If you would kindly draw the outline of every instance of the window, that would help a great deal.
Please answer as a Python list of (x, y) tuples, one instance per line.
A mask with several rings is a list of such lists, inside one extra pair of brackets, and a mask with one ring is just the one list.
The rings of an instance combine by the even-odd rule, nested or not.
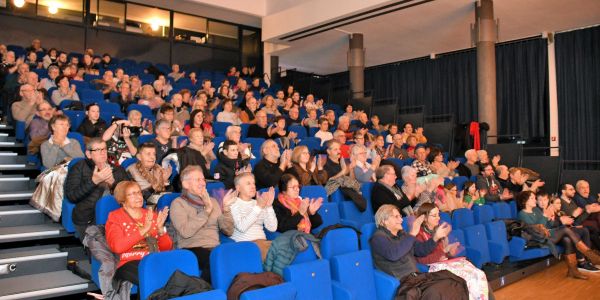
[(40, 16), (49, 18), (58, 19), (76, 22), (82, 22), (83, 18), (83, 0), (38, 0), (37, 15)]
[(90, 3), (90, 9), (93, 25), (94, 26), (112, 27), (119, 28), (123, 29), (125, 25), (125, 4), (121, 1), (99, 0), (91, 0)]
[(202, 44), (206, 43), (206, 35), (207, 21), (205, 18), (179, 13), (174, 13), (174, 38), (177, 40), (183, 40), (190, 41)]
[(208, 39), (211, 44), (228, 47), (236, 48), (239, 46), (238, 41), (238, 28), (237, 26), (219, 22), (215, 21), (209, 21), (208, 23), (209, 39)]
[(127, 3), (126, 31), (141, 33), (154, 36), (163, 37), (169, 37), (169, 32), (170, 16), (169, 11), (151, 7)]

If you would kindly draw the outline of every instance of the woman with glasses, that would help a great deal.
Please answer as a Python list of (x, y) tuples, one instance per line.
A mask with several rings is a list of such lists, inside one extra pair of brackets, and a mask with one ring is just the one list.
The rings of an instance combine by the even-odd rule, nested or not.
[(311, 158), (309, 150), (307, 146), (298, 146), (294, 148), (291, 157), (292, 166), (285, 172), (293, 175), (303, 186), (310, 185), (325, 185), (328, 178), (327, 174), (323, 169), (327, 159), (320, 159), (318, 156)]
[[(368, 149), (363, 145), (359, 144), (355, 144), (351, 150), (351, 158), (355, 163), (354, 171), (354, 176), (358, 182), (363, 183), (372, 182), (376, 181), (375, 175), (375, 171), (379, 166), (381, 160), (379, 156), (375, 156), (371, 164), (367, 162), (369, 153)], [(364, 135), (361, 136), (364, 138)]]
[(172, 249), (173, 243), (166, 231), (164, 224), (168, 215), (168, 206), (158, 213), (150, 209), (143, 208), (144, 199), (139, 185), (133, 181), (123, 181), (116, 185), (114, 195), (121, 208), (111, 212), (108, 217), (106, 224), (106, 241), (111, 250), (120, 257), (113, 280), (125, 280), (137, 285), (139, 284), (138, 269), (139, 263), (143, 257), (153, 252), (167, 251)]
[(279, 187), (280, 192), (276, 200), (273, 204), (273, 208), (278, 221), (277, 231), (281, 232), (285, 232), (289, 230), (297, 230), (308, 234), (313, 229), (319, 226), (323, 223), (321, 216), (318, 214), (318, 210), (321, 206), (323, 202), (323, 198), (313, 199), (306, 198), (302, 199), (300, 196), (301, 185), (295, 176), (291, 174), (285, 174), (280, 178)]
[(444, 159), (443, 154), (441, 150), (437, 148), (432, 148), (428, 156), (428, 160), (431, 164), (430, 163), (430, 168), (434, 173), (443, 177), (448, 177), (452, 178), (453, 177), (458, 176), (457, 172), (454, 170), (458, 167), (459, 163), (455, 161), (448, 161), (448, 164), (444, 163)]
[[(477, 268), (464, 257), (455, 257), (460, 251), (461, 246), (459, 242), (450, 242), (448, 236), (446, 236), (436, 241), (435, 249), (427, 255), (416, 258), (418, 262), (429, 266), (429, 272), (435, 272), (443, 270), (447, 270), (460, 277), (466, 281), (469, 292), (469, 299), (488, 299), (492, 290), (488, 288), (487, 279), (485, 273), (481, 270)], [(419, 242), (426, 242), (433, 238), (434, 234), (439, 230), (446, 231), (451, 228), (449, 224), (445, 223), (440, 223), (439, 209), (432, 203), (425, 203), (417, 210), (417, 217), (425, 216), (415, 239)]]

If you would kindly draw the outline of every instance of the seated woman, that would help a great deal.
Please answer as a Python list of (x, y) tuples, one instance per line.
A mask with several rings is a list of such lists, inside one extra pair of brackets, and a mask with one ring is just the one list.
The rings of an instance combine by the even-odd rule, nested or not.
[(205, 121), (204, 115), (204, 111), (200, 110), (194, 110), (191, 114), (189, 119), (189, 123), (184, 127), (184, 131), (186, 135), (189, 135), (190, 129), (195, 128), (201, 128), (204, 135), (205, 133), (205, 137), (210, 139), (214, 138), (213, 128), (211, 124)]
[(273, 204), (273, 208), (277, 217), (278, 224), (277, 229), (278, 232), (285, 232), (291, 230), (296, 230), (308, 233), (313, 229), (320, 226), (323, 222), (321, 217), (318, 213), (318, 209), (322, 206), (323, 198), (313, 199), (302, 199), (300, 196), (301, 185), (293, 174), (285, 174), (280, 178), (279, 187), (280, 192), (277, 199)]
[(441, 202), (445, 196), (442, 186), (444, 181), (444, 178), (435, 174), (430, 174), (430, 175), (418, 177), (417, 179), (417, 183), (420, 187), (418, 188), (421, 192), (418, 197), (418, 201), (413, 206), (414, 211), (418, 210), (420, 206), (426, 203), (430, 203), (434, 204), (437, 202)]
[(203, 172), (204, 178), (213, 178), (209, 171), (210, 169), (210, 163), (216, 158), (213, 151), (214, 143), (210, 142), (206, 144), (204, 142), (204, 134), (200, 128), (192, 128), (189, 132), (188, 139), (189, 137), (189, 142), (186, 147), (182, 147), (177, 150), (177, 154), (179, 165), (179, 170), (185, 170), (187, 166), (200, 166)]
[(329, 123), (327, 119), (328, 118), (322, 117), (318, 120), (319, 130), (315, 133), (315, 137), (320, 138), (321, 142), (320, 146), (323, 147), (327, 141), (328, 141), (333, 139), (333, 135), (329, 130)]
[(164, 104), (164, 100), (160, 97), (155, 94), (155, 90), (153, 86), (146, 84), (148, 85), (143, 85), (141, 89), (141, 97), (138, 101), (138, 104), (144, 105), (148, 106), (153, 110), (160, 108), (161, 105)]
[(379, 166), (381, 159), (377, 155), (371, 164), (367, 162), (368, 150), (365, 146), (359, 144), (355, 144), (351, 150), (351, 160), (354, 160), (356, 165), (352, 171), (354, 172), (354, 178), (361, 183), (373, 182), (376, 181), (375, 175), (375, 171)]
[(568, 216), (561, 216), (551, 221), (544, 215), (541, 209), (537, 206), (535, 193), (531, 191), (524, 191), (517, 195), (516, 200), (523, 208), (518, 215), (519, 219), (541, 234), (552, 244), (561, 243), (565, 250), (565, 262), (568, 268), (567, 277), (571, 277), (577, 279), (585, 279), (589, 278), (579, 272), (578, 267), (577, 254), (582, 254), (589, 259), (592, 264), (596, 265), (600, 264), (600, 256), (590, 249), (589, 231), (585, 228), (567, 227), (561, 227), (573, 225), (574, 219)]
[(66, 138), (70, 127), (70, 122), (69, 118), (63, 115), (57, 115), (50, 120), (49, 125), (52, 134), (48, 140), (42, 144), (40, 150), (41, 152), (42, 162), (45, 167), (49, 169), (65, 161), (69, 161), (73, 158), (79, 157), (83, 157), (83, 154), (80, 143), (75, 139)]
[(226, 99), (223, 103), (223, 111), (222, 111), (217, 114), (217, 118), (216, 118), (218, 122), (228, 122), (232, 124), (233, 125), (240, 125), (242, 122), (236, 112), (233, 112), (233, 104), (232, 100), (228, 99)]
[(115, 280), (125, 280), (139, 286), (138, 267), (139, 263), (142, 258), (152, 252), (165, 251), (171, 250), (173, 245), (171, 239), (167, 233), (164, 224), (169, 212), (168, 207), (157, 213), (150, 209), (143, 208), (144, 201), (140, 187), (135, 181), (124, 181), (117, 184), (115, 188), (114, 193), (116, 200), (122, 207), (110, 213), (106, 223), (106, 240), (108, 245), (113, 252), (119, 256), (119, 262), (114, 277)]
[(141, 127), (130, 128), (131, 122), (128, 120), (116, 120), (110, 125), (102, 135), (102, 139), (107, 142), (108, 152), (108, 160), (110, 164), (119, 165), (126, 159), (131, 158), (137, 154), (137, 149), (131, 138), (132, 136), (132, 131), (137, 128), (141, 129)]
[(293, 141), (297, 136), (296, 132), (291, 132), (287, 130), (286, 119), (284, 116), (279, 116), (275, 118), (275, 119), (273, 124), (269, 127), (268, 132), (269, 136), (273, 139), (277, 141), (280, 146), (284, 149), (288, 149), (292, 148)]
[(63, 100), (74, 100), (78, 101), (80, 100), (76, 91), (75, 85), (70, 85), (68, 77), (62, 75), (57, 77), (55, 81), (58, 88), (52, 92), (51, 98), (52, 102), (58, 107)]
[(86, 117), (79, 127), (77, 131), (83, 135), (85, 141), (95, 137), (101, 137), (106, 129), (106, 122), (100, 118), (100, 107), (97, 103), (93, 103), (86, 106)]
[(326, 185), (328, 177), (327, 174), (323, 169), (327, 159), (321, 159), (317, 156), (311, 159), (310, 152), (306, 146), (296, 146), (291, 155), (292, 166), (285, 172), (294, 176), (299, 181), (302, 186), (311, 185)]
[(274, 117), (281, 115), (281, 114), (278, 109), (278, 107), (274, 100), (273, 96), (269, 95), (268, 95), (263, 98), (264, 106), (260, 109), (263, 111), (268, 115), (272, 115)]
[(242, 122), (242, 123), (251, 124), (255, 124), (257, 121), (255, 115), (257, 111), (258, 113), (258, 101), (254, 97), (250, 97), (250, 98), (246, 100), (246, 104), (245, 106), (241, 111), (239, 116)]
[(445, 165), (444, 160), (443, 154), (441, 150), (437, 148), (432, 148), (428, 156), (428, 160), (431, 164), (430, 163), (430, 168), (434, 173), (443, 177), (448, 177), (452, 178), (459, 175), (455, 170), (459, 163), (455, 161), (449, 161)]
[(458, 193), (458, 187), (453, 183), (451, 182), (445, 185), (444, 184), (444, 189), (445, 197), (438, 199), (437, 198), (435, 203), (440, 210), (444, 212), (450, 213), (454, 210), (465, 207), (463, 200), (462, 194)]
[(403, 231), (401, 215), (397, 208), (390, 204), (385, 204), (378, 209), (375, 215), (375, 221), (377, 229), (369, 241), (375, 266), (380, 270), (400, 280), (402, 284), (397, 292), (397, 297), (406, 298), (407, 294), (418, 292), (421, 299), (468, 299), (469, 295), (466, 281), (446, 270), (428, 273), (418, 273), (416, 257), (424, 257), (435, 251), (439, 241), (447, 237), (451, 229), (450, 226), (439, 227), (433, 234), (431, 238), (424, 242), (417, 241), (415, 237), (419, 234), (425, 216), (420, 216), (414, 220), (409, 233)]
[(463, 191), (463, 196), (464, 202), (467, 208), (471, 209), (473, 205), (485, 205), (485, 198), (486, 190), (477, 190), (477, 187), (475, 183), (471, 181), (465, 183)]
[[(429, 272), (434, 272), (442, 270), (447, 270), (460, 277), (466, 281), (468, 287), (470, 299), (488, 299), (488, 294), (493, 300), (492, 291), (488, 286), (486, 275), (483, 271), (477, 268), (464, 257), (455, 257), (461, 246), (458, 242), (450, 243), (447, 236), (437, 241), (435, 249), (426, 256), (416, 258), (418, 262), (429, 266)], [(439, 209), (433, 204), (429, 203), (425, 203), (417, 210), (417, 217), (424, 216), (424, 220), (416, 239), (419, 242), (426, 242), (432, 238), (436, 231), (451, 226), (446, 223), (440, 224), (440, 220)]]
[(164, 169), (156, 163), (156, 150), (155, 145), (151, 142), (147, 142), (139, 146), (137, 155), (136, 156), (138, 160), (136, 163), (131, 165), (126, 169), (132, 179), (137, 182), (142, 190), (143, 196), (149, 205), (155, 205), (162, 194), (170, 190), (169, 181), (172, 171), (170, 165), (168, 168)]
[(234, 230), (231, 237), (235, 242), (246, 241), (252, 241), (257, 244), (261, 252), (262, 260), (265, 260), (271, 242), (267, 241), (264, 229), (265, 228), (271, 232), (276, 232), (278, 225), (277, 218), (273, 209), (274, 195), (274, 189), (272, 186), (267, 192), (261, 193), (256, 191), (254, 175), (248, 172), (244, 172), (235, 177), (235, 189), (237, 193), (237, 198), (231, 206), (231, 212), (234, 222)]

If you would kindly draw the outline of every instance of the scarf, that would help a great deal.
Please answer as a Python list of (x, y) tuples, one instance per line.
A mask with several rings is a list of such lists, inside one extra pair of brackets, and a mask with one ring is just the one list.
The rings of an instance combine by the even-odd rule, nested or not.
[(204, 202), (200, 196), (197, 196), (190, 193), (187, 190), (183, 189), (182, 191), (181, 198), (182, 198), (191, 204), (197, 206), (203, 206), (205, 205)]
[[(136, 167), (144, 179), (150, 183), (153, 190), (157, 193), (161, 193), (165, 191), (165, 187), (163, 177), (163, 171), (161, 167), (156, 164), (149, 170), (142, 166), (142, 164), (139, 160), (136, 164)], [(158, 178), (154, 175), (158, 172)]]
[[(278, 197), (278, 201), (284, 206), (291, 211), (292, 215), (299, 213), (299, 208), (301, 204), (301, 197), (296, 198), (292, 198), (287, 196), (283, 193), (279, 193)], [(297, 227), (298, 231), (304, 232), (309, 234), (311, 230), (311, 224), (310, 220), (308, 216), (308, 212), (303, 215), (303, 219), (298, 223)]]

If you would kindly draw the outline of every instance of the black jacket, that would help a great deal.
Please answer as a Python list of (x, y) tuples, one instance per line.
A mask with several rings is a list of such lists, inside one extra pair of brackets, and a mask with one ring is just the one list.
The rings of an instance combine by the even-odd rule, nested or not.
[(391, 191), (386, 187), (382, 184), (378, 182), (375, 182), (372, 190), (371, 197), (373, 212), (377, 212), (380, 207), (385, 204), (391, 204), (397, 207), (400, 213), (403, 213), (402, 209), (412, 204), (410, 202), (405, 195), (402, 195), (402, 199), (398, 200), (392, 191)]
[(256, 181), (256, 188), (261, 189), (271, 187), (277, 187), (280, 179), (283, 173), (279, 167), (279, 163), (273, 163), (263, 158), (258, 163), (255, 167), (253, 171)]
[(85, 137), (93, 138), (94, 137), (101, 137), (105, 130), (106, 130), (107, 126), (106, 122), (104, 120), (100, 119), (94, 124), (86, 117), (84, 121), (81, 124), (78, 129), (78, 132), (82, 134)]
[[(297, 226), (299, 222), (303, 219), (302, 215), (298, 213), (292, 215), (290, 210), (287, 208), (276, 198), (273, 203), (273, 208), (277, 218), (278, 224), (277, 231), (282, 233), (291, 230), (298, 230)], [(323, 222), (321, 217), (318, 212), (313, 215), (309, 215), (309, 219), (311, 223), (311, 229), (319, 227)]]
[[(92, 178), (93, 172), (95, 165), (93, 161), (89, 159), (85, 159), (76, 163), (70, 169), (67, 175), (64, 185), (64, 193), (69, 201), (76, 204), (72, 217), (74, 224), (80, 225), (95, 224), (95, 209), (96, 203), (104, 194), (105, 187), (93, 183)], [(119, 166), (112, 166), (113, 175), (115, 182), (110, 188), (111, 192), (118, 183), (125, 180), (129, 180), (129, 177), (123, 168)]]
[(237, 171), (246, 166), (249, 162), (249, 160), (243, 160), (240, 158), (233, 160), (228, 158), (222, 153), (218, 153), (217, 157), (218, 159), (218, 163), (215, 169), (214, 174), (215, 179), (223, 182), (226, 189), (230, 189), (234, 188), (234, 179)]

